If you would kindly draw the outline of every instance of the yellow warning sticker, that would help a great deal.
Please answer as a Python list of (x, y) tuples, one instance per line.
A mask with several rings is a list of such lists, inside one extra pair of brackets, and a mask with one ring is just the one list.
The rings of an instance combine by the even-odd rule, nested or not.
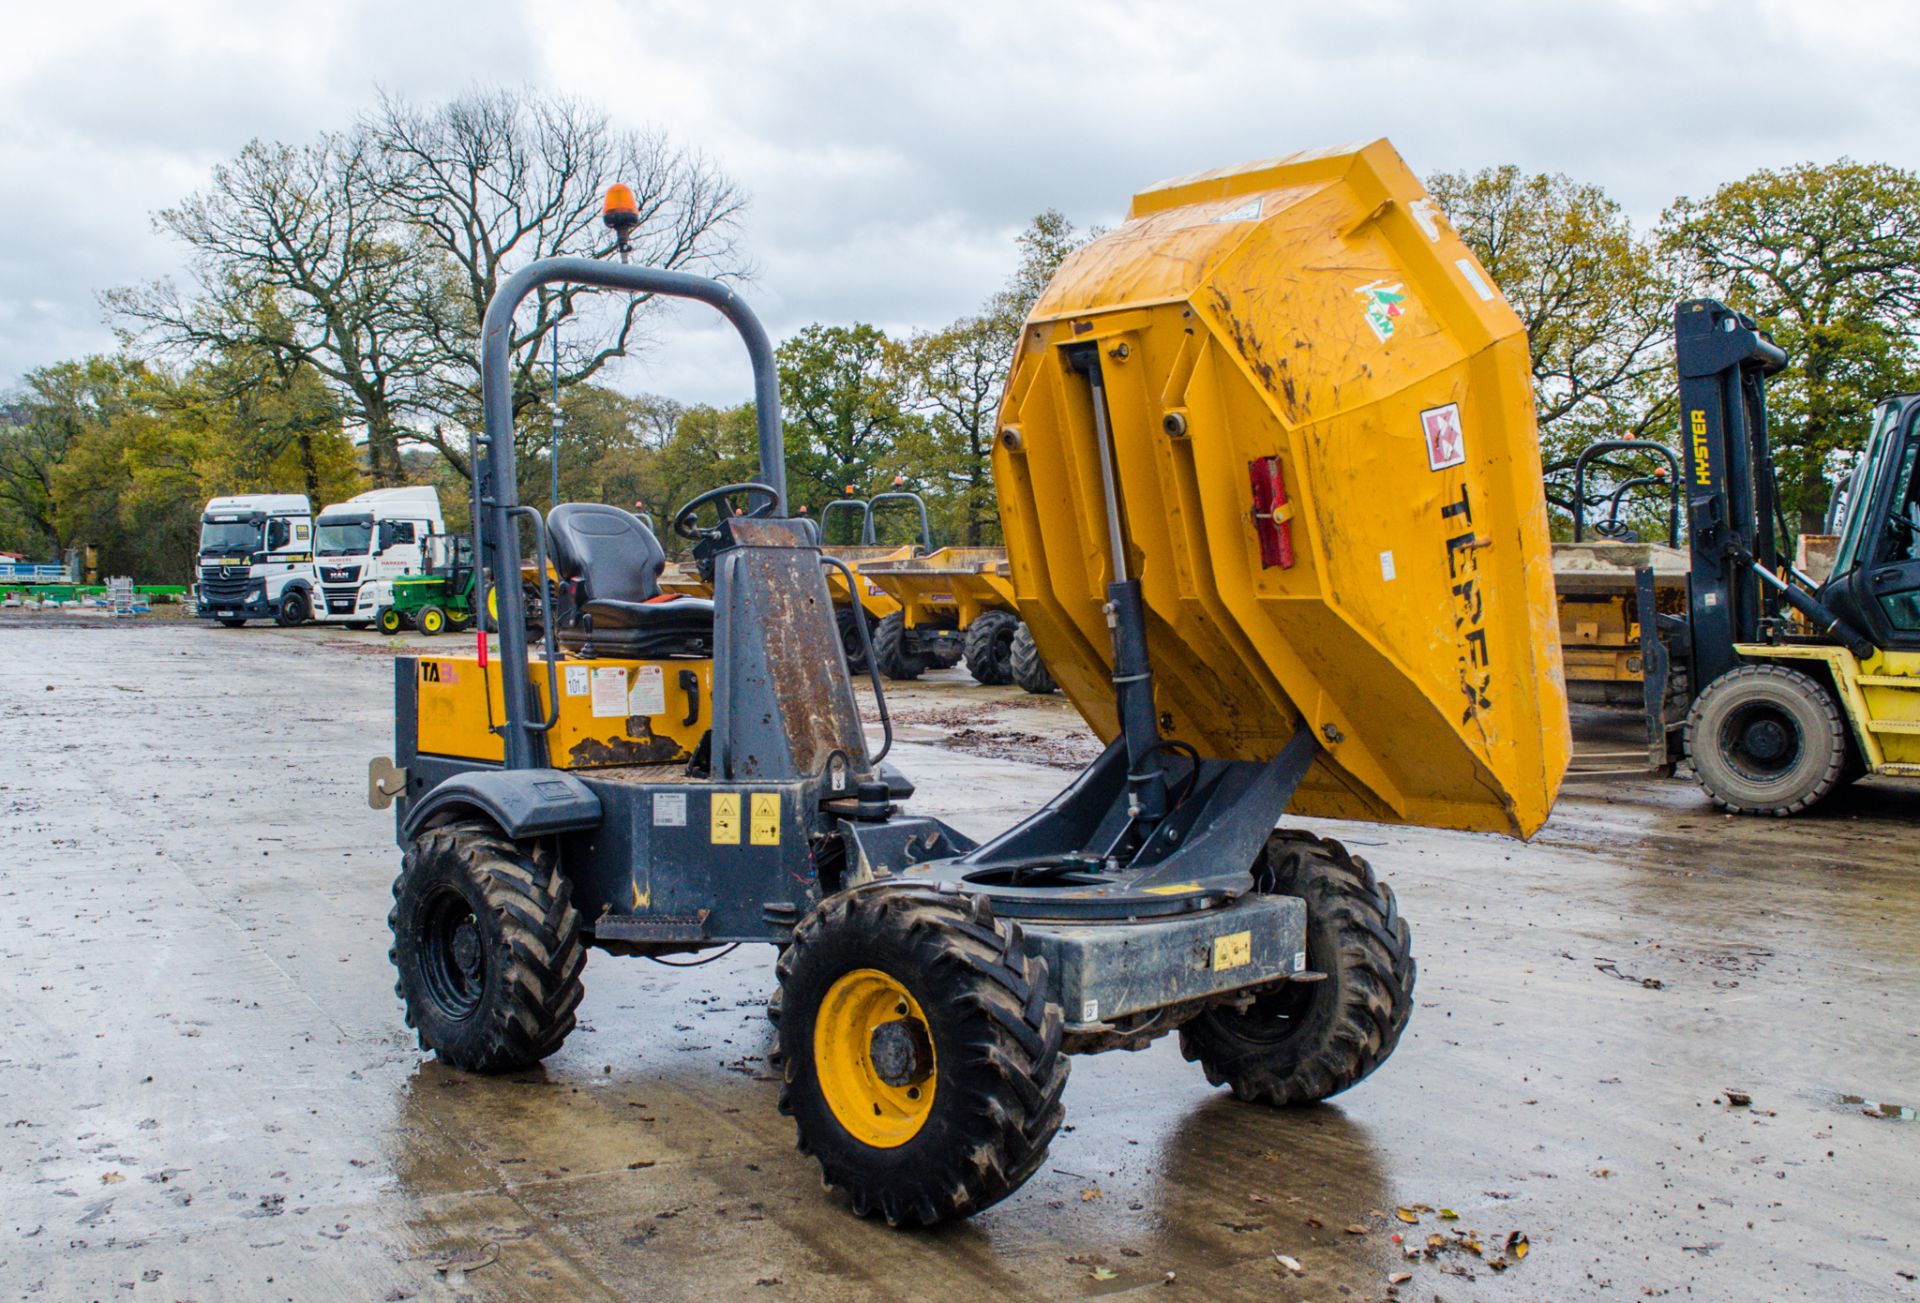
[(1244, 966), (1251, 962), (1251, 934), (1249, 930), (1216, 937), (1213, 946), (1213, 969), (1217, 972)]
[(1149, 887), (1144, 889), (1144, 894), (1164, 896), (1178, 894), (1183, 894), (1200, 891), (1198, 882), (1187, 882)]
[(778, 845), (780, 838), (780, 797), (777, 793), (751, 793), (751, 809), (750, 842), (754, 845)]
[(741, 806), (739, 794), (722, 792), (712, 794), (710, 811), (711, 831), (710, 840), (712, 844), (739, 845), (741, 840)]

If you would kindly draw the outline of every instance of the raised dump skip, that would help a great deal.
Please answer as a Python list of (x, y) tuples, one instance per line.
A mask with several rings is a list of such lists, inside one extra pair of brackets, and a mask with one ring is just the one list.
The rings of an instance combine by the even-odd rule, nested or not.
[(1161, 733), (1218, 758), (1264, 760), (1276, 754), (1304, 716), (1324, 750), (1291, 806), (1296, 812), (1530, 835), (1547, 816), (1570, 752), (1526, 337), (1517, 318), (1390, 144), (1300, 155), (1172, 181), (1136, 195), (1126, 221), (1067, 260), (1028, 318), (1003, 406), (994, 466), (1018, 603), (1057, 681), (1104, 740), (1117, 736), (1105, 600), (1110, 548), (1087, 350), (1104, 386), (1128, 571), (1142, 581)]

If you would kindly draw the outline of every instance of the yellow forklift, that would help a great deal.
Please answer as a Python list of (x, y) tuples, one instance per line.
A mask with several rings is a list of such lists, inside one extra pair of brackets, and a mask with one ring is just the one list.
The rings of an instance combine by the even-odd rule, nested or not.
[[(1101, 755), (1033, 814), (983, 844), (905, 806), (913, 787), (894, 767), (883, 685), (867, 648), (878, 737), (863, 729), (826, 574), (852, 575), (820, 547), (817, 523), (789, 515), (774, 353), (760, 323), (730, 287), (697, 276), (589, 259), (543, 259), (505, 281), (483, 320), (484, 429), (475, 459), (478, 547), (491, 576), (521, 573), (521, 527), (563, 591), (532, 647), (520, 604), (502, 604), (497, 648), (396, 659), (396, 759), (372, 762), (371, 799), (394, 806), (402, 859), (390, 921), (399, 995), (423, 1048), (469, 1072), (513, 1071), (557, 1051), (574, 1025), (588, 948), (658, 959), (757, 941), (775, 947), (774, 1058), (798, 1142), (856, 1214), (922, 1226), (972, 1214), (1017, 1190), (1042, 1164), (1061, 1122), (1070, 1055), (1140, 1047), (1170, 1033), (1213, 1083), (1263, 1106), (1309, 1105), (1354, 1086), (1389, 1059), (1412, 1010), (1416, 963), (1395, 895), (1362, 858), (1279, 818), (1325, 814), (1529, 836), (1546, 816), (1569, 754), (1525, 334), (1390, 145), (1380, 142), (1188, 177), (1137, 194), (1127, 221), (1069, 258), (1032, 312), (1013, 361), (995, 457), (1013, 586), (1060, 685), (1107, 745)], [(546, 517), (516, 501), (509, 346), (514, 309), (538, 288), (566, 283), (708, 303), (735, 325), (753, 362), (759, 479), (705, 491), (672, 515), (713, 598), (661, 593), (662, 547), (643, 521), (615, 507), (562, 503)], [(630, 203), (612, 203), (609, 225), (631, 225)]]

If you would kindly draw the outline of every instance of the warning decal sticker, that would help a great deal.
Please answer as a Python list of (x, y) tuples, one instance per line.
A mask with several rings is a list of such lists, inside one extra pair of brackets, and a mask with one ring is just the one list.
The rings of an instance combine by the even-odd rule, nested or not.
[(1424, 410), (1421, 417), (1430, 469), (1436, 471), (1464, 464), (1466, 457), (1463, 432), (1458, 404), (1450, 403), (1443, 406)]

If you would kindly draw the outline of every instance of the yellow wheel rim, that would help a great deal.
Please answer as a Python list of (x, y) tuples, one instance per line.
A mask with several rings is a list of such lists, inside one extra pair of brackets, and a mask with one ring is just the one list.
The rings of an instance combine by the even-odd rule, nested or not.
[(814, 1065), (822, 1093), (839, 1123), (859, 1142), (877, 1148), (898, 1148), (918, 1134), (931, 1112), (938, 1075), (930, 1028), (921, 1008), (901, 983), (877, 969), (856, 969), (837, 979), (824, 996), (814, 1025)]
[(442, 613), (435, 609), (428, 611), (422, 615), (420, 620), (422, 632), (428, 634), (438, 634), (444, 626), (445, 619)]
[(388, 630), (398, 630), (402, 624), (398, 612), (390, 608), (380, 614), (379, 621), (381, 628)]
[(497, 622), (498, 618), (498, 606), (496, 598), (496, 590), (488, 588), (486, 599), (486, 609), (489, 617)]

